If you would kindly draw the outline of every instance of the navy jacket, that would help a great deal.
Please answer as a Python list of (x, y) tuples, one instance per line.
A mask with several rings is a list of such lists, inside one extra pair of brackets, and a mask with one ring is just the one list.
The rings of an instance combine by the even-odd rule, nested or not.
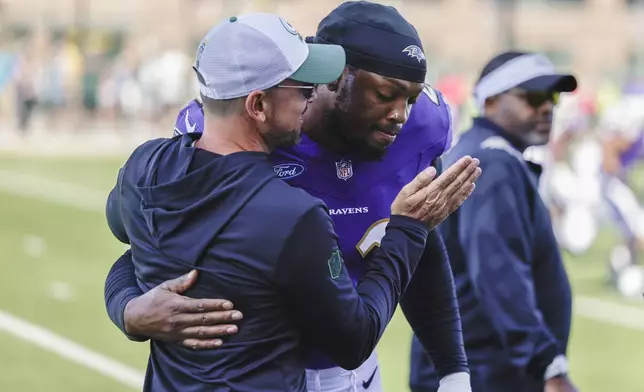
[[(558, 354), (565, 354), (571, 325), (571, 289), (554, 236), (548, 211), (538, 193), (538, 171), (535, 165), (525, 161), (522, 156), (522, 146), (507, 137), (499, 127), (484, 118), (476, 118), (473, 126), (444, 158), (444, 163), (447, 167), (464, 155), (470, 155), (479, 159), (483, 172), (471, 197), (440, 226), (453, 269), (463, 328), (464, 342), (470, 368), (473, 392), (542, 392), (544, 370)], [(419, 342), (413, 341), (410, 385), (413, 391), (436, 391), (437, 375), (433, 366), (424, 354)]]
[(116, 188), (110, 194), (107, 213), (109, 225), (116, 236), (130, 243), (139, 286), (144, 293), (162, 282), (197, 268), (202, 271), (198, 283), (186, 294), (193, 297), (230, 299), (245, 316), (239, 333), (229, 338), (221, 349), (196, 352), (171, 343), (152, 341), (145, 391), (305, 391), (304, 355), (312, 344), (345, 368), (355, 368), (368, 358), (382, 334), (424, 250), (428, 230), (421, 222), (394, 215), (375, 259), (358, 287), (354, 287), (343, 263), (330, 217), (321, 201), (277, 178), (266, 153), (244, 152), (221, 156), (191, 146), (198, 135), (185, 135), (171, 139), (159, 139), (145, 143), (135, 151), (120, 172)]

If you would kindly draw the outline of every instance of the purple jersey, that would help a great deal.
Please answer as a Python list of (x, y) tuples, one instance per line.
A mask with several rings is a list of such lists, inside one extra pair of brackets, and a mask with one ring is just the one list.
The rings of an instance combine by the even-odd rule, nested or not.
[(644, 130), (640, 130), (639, 134), (635, 140), (631, 143), (630, 147), (620, 154), (620, 160), (625, 170), (630, 170), (638, 162), (644, 157)]
[[(293, 186), (306, 190), (309, 194), (322, 200), (327, 205), (339, 239), (339, 244), (347, 269), (355, 284), (363, 275), (370, 250), (379, 245), (390, 217), (390, 206), (399, 191), (421, 171), (428, 167), (452, 145), (452, 122), (449, 108), (441, 95), (428, 87), (413, 106), (408, 120), (382, 160), (376, 161), (359, 160), (349, 156), (341, 156), (325, 150), (305, 135), (296, 147), (276, 150), (272, 155), (275, 173)], [(203, 115), (201, 104), (195, 100), (180, 112), (175, 128), (175, 134), (190, 132), (201, 132), (203, 128)], [(311, 369), (329, 368), (336, 366), (321, 355), (314, 355), (307, 367)]]
[(637, 96), (625, 96), (613, 106), (610, 107), (605, 110), (599, 123), (600, 135), (604, 140), (610, 139), (616, 135), (620, 138), (629, 141), (629, 146), (626, 150), (621, 152), (619, 157), (622, 165), (622, 174), (631, 169), (639, 161), (644, 157), (644, 119), (642, 115), (644, 112), (644, 98)]

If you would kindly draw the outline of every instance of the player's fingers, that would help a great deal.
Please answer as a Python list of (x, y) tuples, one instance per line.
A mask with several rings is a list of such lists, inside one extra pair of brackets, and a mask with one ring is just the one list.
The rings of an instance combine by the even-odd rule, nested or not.
[(479, 163), (479, 159), (473, 159), (470, 163), (464, 170), (460, 172), (452, 182), (448, 184), (446, 188), (444, 189), (444, 193), (447, 199), (448, 203), (452, 201), (451, 200), (460, 196), (459, 192), (463, 189), (468, 189), (470, 184), (471, 184), (478, 178), (477, 174), (477, 169), (480, 170), (478, 167)]
[(405, 199), (413, 195), (417, 194), (419, 190), (423, 189), (429, 185), (434, 179), (436, 175), (436, 169), (431, 166), (421, 172), (409, 183), (402, 188), (400, 195)]
[(470, 183), (467, 187), (459, 191), (457, 196), (448, 207), (448, 214), (450, 214), (457, 210), (464, 202), (466, 200), (470, 197), (476, 187), (475, 183)]
[(223, 324), (240, 320), (244, 317), (241, 312), (234, 310), (230, 311), (216, 311), (204, 313), (185, 313), (177, 315), (172, 319), (173, 329), (177, 331), (190, 327), (201, 326), (209, 326)]
[(198, 274), (197, 270), (193, 270), (177, 278), (170, 280), (164, 282), (159, 285), (159, 289), (166, 291), (174, 292), (179, 294), (184, 292), (194, 284), (196, 280)]
[(470, 165), (467, 170), (462, 173), (453, 184), (454, 189), (448, 188), (447, 192), (452, 192), (452, 198), (456, 200), (456, 201), (460, 200), (470, 187), (481, 176), (482, 170), (478, 165), (478, 160), (475, 159), (473, 163), (476, 162), (476, 165)]
[(195, 299), (191, 298), (183, 297), (181, 301), (185, 303), (180, 307), (187, 312), (196, 313), (212, 312), (227, 311), (232, 310), (234, 306), (232, 302), (222, 299)]
[(453, 206), (453, 210), (456, 210), (459, 206), (463, 204), (463, 202), (469, 198), (472, 194), (477, 184), (473, 183), (471, 184), (470, 184), (468, 188), (462, 191), (462, 195), (463, 195), (458, 202), (454, 208)]
[(201, 326), (189, 327), (181, 331), (179, 334), (182, 338), (187, 339), (197, 339), (202, 340), (206, 339), (219, 338), (235, 334), (238, 332), (238, 327), (235, 325), (225, 324), (227, 325)]
[(473, 191), (475, 186), (475, 183), (482, 174), (482, 170), (480, 167), (476, 167), (474, 171), (470, 175), (463, 185), (457, 192), (458, 195), (457, 200), (461, 203), (469, 197)]
[(444, 190), (454, 182), (459, 176), (463, 171), (467, 170), (472, 163), (473, 162), (473, 158), (469, 156), (464, 156), (451, 166), (437, 178), (431, 183), (432, 188), (436, 188)]
[(224, 342), (220, 339), (208, 339), (204, 340), (196, 339), (186, 339), (181, 342), (181, 345), (187, 348), (194, 350), (201, 350), (216, 349), (220, 347)]

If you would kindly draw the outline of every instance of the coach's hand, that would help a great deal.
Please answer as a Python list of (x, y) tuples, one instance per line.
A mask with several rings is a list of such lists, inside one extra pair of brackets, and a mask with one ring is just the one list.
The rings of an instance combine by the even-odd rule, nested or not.
[(144, 294), (128, 302), (125, 308), (124, 317), (125, 328), (127, 333), (134, 336), (143, 336), (158, 340), (169, 342), (180, 342), (183, 346), (197, 350), (218, 348), (223, 344), (222, 340), (217, 338), (237, 333), (239, 327), (229, 323), (243, 319), (241, 312), (233, 310), (233, 305), (230, 301), (218, 299), (195, 299), (178, 295), (184, 292), (195, 283), (198, 271), (194, 270), (189, 273), (175, 279), (167, 281)]
[(437, 178), (435, 178), (436, 171), (432, 166), (419, 174), (413, 180), (402, 189), (392, 204), (391, 209), (392, 215), (401, 215), (420, 220), (426, 223), (429, 228), (433, 229), (460, 206), (471, 194), (475, 187), (474, 183), (481, 173), (481, 169), (478, 167), (479, 161), (466, 155), (458, 161)]
[(578, 392), (578, 390), (572, 383), (570, 379), (566, 376), (557, 376), (551, 378), (546, 381), (545, 385), (544, 392)]

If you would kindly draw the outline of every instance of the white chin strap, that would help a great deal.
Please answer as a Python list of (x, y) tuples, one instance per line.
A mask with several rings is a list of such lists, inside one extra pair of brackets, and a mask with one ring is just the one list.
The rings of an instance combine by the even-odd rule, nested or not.
[(477, 107), (481, 113), (483, 113), (486, 99), (507, 91), (525, 82), (537, 77), (555, 74), (555, 70), (553, 65), (547, 57), (539, 54), (530, 54), (517, 57), (507, 62), (482, 78), (475, 87), (474, 92), (474, 97)]

